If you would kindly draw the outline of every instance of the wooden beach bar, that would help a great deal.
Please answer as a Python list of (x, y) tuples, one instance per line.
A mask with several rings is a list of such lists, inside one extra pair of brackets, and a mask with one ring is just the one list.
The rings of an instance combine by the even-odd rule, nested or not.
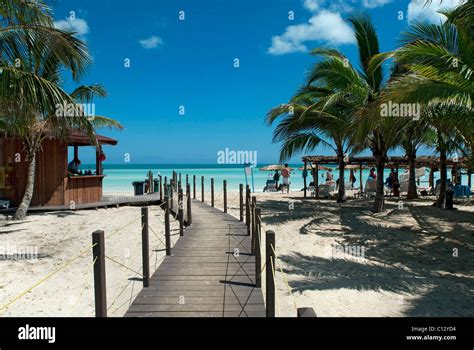
[[(102, 202), (102, 184), (104, 176), (102, 172), (102, 161), (100, 155), (100, 151), (85, 133), (76, 131), (71, 133), (66, 140), (47, 138), (43, 143), (42, 148), (38, 153), (36, 159), (36, 168), (34, 192), (32, 199), (31, 206), (39, 207), (60, 206), (66, 206), (89, 203)], [(28, 164), (21, 141), (16, 139), (0, 136), (0, 199), (10, 201), (10, 207), (17, 207), (21, 201), (24, 194), (27, 180)], [(96, 159), (95, 170), (89, 175), (73, 175), (68, 172), (68, 147), (74, 147), (74, 157), (79, 159), (79, 147), (87, 147), (96, 147)], [(116, 145), (118, 141), (101, 135), (96, 135), (97, 140), (100, 145)]]

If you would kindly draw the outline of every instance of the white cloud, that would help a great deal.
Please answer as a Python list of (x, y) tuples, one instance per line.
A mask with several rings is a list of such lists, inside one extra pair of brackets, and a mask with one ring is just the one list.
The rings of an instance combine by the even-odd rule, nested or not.
[(59, 29), (70, 32), (75, 32), (78, 37), (82, 37), (83, 38), (89, 31), (89, 27), (87, 22), (83, 19), (77, 18), (73, 19), (69, 18), (64, 19), (66, 20), (62, 20), (56, 21), (54, 22), (54, 26)]
[(314, 12), (319, 9), (320, 5), (325, 1), (323, 0), (304, 0), (303, 4), (304, 8), (312, 12)]
[(310, 41), (321, 41), (333, 45), (350, 44), (355, 42), (354, 34), (352, 29), (347, 22), (345, 22), (340, 13), (332, 12), (323, 10), (309, 19), (308, 23), (289, 26), (282, 35), (272, 37), (272, 43), (267, 52), (274, 55), (280, 55), (295, 52), (303, 52), (308, 50), (304, 43)]
[(344, 20), (342, 15), (354, 11), (363, 7), (371, 9), (384, 6), (394, 0), (301, 0), (303, 8), (311, 12), (311, 17), (308, 22), (289, 26), (285, 30), (283, 34), (273, 36), (271, 40), (271, 45), (268, 50), (268, 53), (274, 55), (280, 55), (297, 52), (306, 52), (308, 49), (305, 42), (315, 41), (320, 43), (334, 45), (351, 44), (355, 43), (355, 37), (351, 26)]
[(451, 9), (465, 2), (465, 0), (434, 0), (428, 5), (424, 5), (424, 2), (419, 0), (411, 0), (408, 6), (407, 18), (409, 22), (418, 21), (426, 21), (437, 24), (446, 20), (446, 17), (437, 12), (441, 10)]
[(375, 8), (383, 6), (393, 1), (391, 0), (363, 0), (362, 3), (364, 7), (369, 8)]
[(154, 35), (148, 38), (140, 40), (139, 41), (140, 44), (143, 48), (148, 49), (153, 49), (158, 47), (158, 46), (163, 44), (163, 40), (159, 37)]

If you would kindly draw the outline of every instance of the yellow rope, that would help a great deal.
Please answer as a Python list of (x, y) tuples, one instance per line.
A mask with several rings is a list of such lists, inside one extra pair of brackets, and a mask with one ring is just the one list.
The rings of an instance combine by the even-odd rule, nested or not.
[(158, 239), (162, 244), (164, 247), (165, 245), (165, 243), (163, 241), (156, 233), (152, 228), (150, 225), (149, 227), (152, 232)]
[(114, 231), (106, 237), (108, 239), (112, 237), (120, 232), (126, 228), (134, 223), (135, 223), (141, 219), (141, 215), (139, 218), (130, 222), (126, 225), (115, 231)]
[(288, 290), (292, 300), (294, 306), (297, 311), (298, 309), (298, 308), (296, 304), (295, 297), (293, 293), (292, 288), (290, 287), (286, 277), (286, 275), (282, 269), (280, 264), (278, 260), (280, 260), (279, 259), (274, 249), (273, 245), (271, 245), (271, 247), (275, 256), (275, 261), (277, 266), (281, 273), (283, 277), (284, 282)]
[(123, 267), (131, 271), (140, 276), (142, 276), (142, 273), (136, 271), (129, 267), (114, 259), (106, 255), (105, 257), (110, 260)]
[(76, 256), (68, 261), (60, 267), (43, 278), (41, 279), (36, 283), (35, 284), (18, 295), (13, 299), (11, 301), (0, 307), (0, 311), (6, 309), (11, 305), (21, 298), (26, 294), (34, 289), (43, 283), (47, 280), (61, 271), (78, 259), (87, 252), (94, 248), (96, 244), (95, 244), (90, 247), (82, 251)]
[[(273, 279), (275, 284), (275, 293), (277, 289), (276, 286), (275, 269), (275, 268), (273, 264), (273, 260), (271, 259), (270, 259), (272, 275), (273, 275)], [(276, 292), (275, 294), (275, 309), (277, 313), (277, 317), (279, 317), (280, 316), (278, 306)]]

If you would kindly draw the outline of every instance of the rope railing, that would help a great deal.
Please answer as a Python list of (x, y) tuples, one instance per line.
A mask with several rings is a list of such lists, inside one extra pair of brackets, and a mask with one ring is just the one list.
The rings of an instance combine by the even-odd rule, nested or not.
[[(93, 255), (92, 263), (89, 268), (93, 270), (94, 278), (94, 287), (96, 298), (96, 316), (105, 316), (117, 302), (133, 281), (129, 281), (123, 288), (121, 288), (110, 304), (106, 306), (105, 277), (105, 259), (115, 265), (138, 276), (143, 277), (145, 282), (144, 269), (143, 263), (139, 268), (133, 267), (127, 262), (121, 261), (115, 257), (104, 253), (104, 242), (116, 237), (141, 220), (143, 220), (140, 229), (142, 232), (142, 255), (156, 254), (155, 265), (155, 269), (164, 257), (159, 258), (159, 248), (167, 245), (156, 231), (148, 222), (148, 215), (144, 218), (143, 210), (148, 211), (148, 206), (142, 209), (142, 215), (135, 219), (131, 220), (126, 224), (114, 230), (106, 236), (103, 231), (98, 231), (94, 232), (93, 236), (101, 238), (97, 241), (93, 241), (92, 245), (82, 250), (76, 255), (69, 259), (58, 267), (18, 294), (13, 297), (7, 302), (0, 306), (0, 315), (5, 314), (14, 305), (23, 299), (28, 294), (41, 286), (55, 276), (59, 275), (74, 263), (79, 261), (90, 253)], [(153, 235), (157, 240), (150, 247), (145, 242), (145, 238), (148, 242), (148, 228), (152, 231)], [(163, 227), (163, 222), (160, 216), (156, 215), (151, 218), (159, 222), (159, 226)], [(83, 296), (86, 285), (83, 285), (79, 293), (79, 297)], [(121, 309), (129, 300), (115, 308), (114, 313)], [(176, 243), (177, 239), (170, 240), (170, 248)], [(173, 218), (173, 227), (180, 221)], [(165, 207), (166, 203), (160, 203), (159, 208)], [(165, 237), (165, 227), (160, 234)], [(98, 296), (103, 300), (97, 300)], [(148, 257), (146, 260), (149, 265)], [(144, 246), (146, 246), (146, 254), (145, 250)]]

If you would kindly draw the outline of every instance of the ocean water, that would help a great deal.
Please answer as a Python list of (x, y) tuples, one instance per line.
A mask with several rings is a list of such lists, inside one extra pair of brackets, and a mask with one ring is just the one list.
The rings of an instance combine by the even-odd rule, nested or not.
[[(154, 177), (161, 175), (171, 178), (173, 170), (182, 174), (182, 180), (184, 184), (186, 174), (188, 174), (190, 183), (192, 184), (192, 176), (196, 174), (196, 185), (200, 190), (201, 176), (205, 176), (205, 188), (210, 189), (210, 179), (214, 177), (216, 192), (222, 191), (223, 180), (227, 180), (228, 191), (239, 191), (239, 184), (249, 184), (252, 190), (258, 193), (262, 191), (267, 180), (273, 178), (274, 172), (265, 172), (261, 171), (256, 168), (253, 169), (253, 177), (246, 177), (244, 167), (233, 165), (203, 165), (175, 164), (169, 165), (147, 164), (110, 164), (104, 163), (104, 177), (103, 188), (105, 193), (133, 193), (132, 181), (144, 181), (149, 170), (153, 171)], [(291, 190), (299, 190), (303, 189), (303, 184), (302, 171), (298, 170), (301, 164), (289, 164), (294, 169), (291, 174), (290, 180), (291, 184)], [(429, 171), (427, 169), (425, 177), (421, 178), (421, 185), (428, 186)], [(325, 170), (319, 172), (319, 184), (325, 182)], [(81, 166), (81, 170), (95, 169), (95, 165), (89, 164), (85, 164)], [(363, 181), (364, 187), (369, 174), (369, 170), (363, 170)], [(334, 167), (333, 169), (334, 179), (338, 178), (339, 171)], [(357, 183), (354, 185), (359, 188), (359, 174), (356, 172)], [(388, 177), (391, 169), (386, 169), (384, 178)], [(349, 171), (346, 169), (345, 176), (346, 182), (349, 177)], [(312, 181), (312, 177), (309, 173), (307, 180), (308, 184)], [(467, 185), (467, 177), (463, 175), (463, 184)], [(435, 179), (439, 178), (439, 171), (435, 175)], [(266, 166), (263, 164), (258, 166), (261, 167)], [(401, 168), (400, 173), (404, 172)], [(447, 176), (450, 177), (450, 171)]]

